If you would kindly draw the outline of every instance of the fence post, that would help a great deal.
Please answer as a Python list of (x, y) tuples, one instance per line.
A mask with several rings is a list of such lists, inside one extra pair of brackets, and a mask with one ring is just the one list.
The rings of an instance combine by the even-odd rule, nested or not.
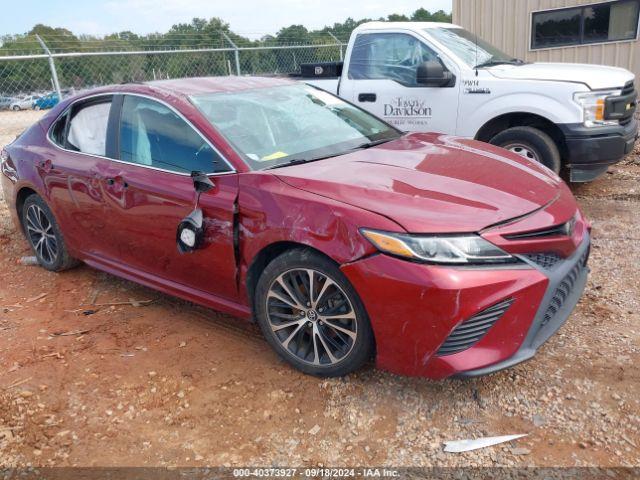
[(36, 38), (45, 52), (47, 54), (53, 82), (59, 101), (62, 101), (62, 96), (59, 82), (55, 65), (54, 59), (50, 51), (45, 43), (40, 36), (36, 33)]
[(239, 49), (237, 46), (231, 39), (223, 30), (222, 34), (230, 45), (231, 45), (234, 50), (236, 72), (239, 77), (241, 74), (240, 62), (239, 57)]
[(339, 46), (340, 54), (340, 61), (342, 61), (344, 60), (343, 55), (343, 51), (342, 49), (343, 45), (341, 41), (333, 34), (329, 31), (327, 31), (327, 32), (336, 42)]

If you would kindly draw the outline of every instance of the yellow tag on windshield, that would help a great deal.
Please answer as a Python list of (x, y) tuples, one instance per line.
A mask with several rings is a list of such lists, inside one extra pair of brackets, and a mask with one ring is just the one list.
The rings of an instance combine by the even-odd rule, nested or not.
[(262, 160), (266, 161), (273, 160), (281, 158), (288, 156), (288, 154), (284, 152), (280, 151), (279, 151), (266, 156), (262, 157)]

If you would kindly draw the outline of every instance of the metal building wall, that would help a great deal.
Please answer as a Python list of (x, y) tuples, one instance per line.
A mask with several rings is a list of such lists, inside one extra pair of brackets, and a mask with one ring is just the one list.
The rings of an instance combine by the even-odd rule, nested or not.
[(552, 49), (530, 50), (531, 26), (531, 12), (541, 10), (599, 3), (593, 0), (453, 0), (453, 22), (473, 32), (508, 53), (531, 62), (558, 62), (603, 64), (624, 67), (634, 72), (636, 76), (640, 75), (640, 49), (639, 40), (582, 46), (561, 47)]

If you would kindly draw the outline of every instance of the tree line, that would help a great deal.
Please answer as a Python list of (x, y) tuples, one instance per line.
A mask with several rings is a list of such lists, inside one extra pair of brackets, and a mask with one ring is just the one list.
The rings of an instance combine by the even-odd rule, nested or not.
[[(421, 7), (410, 15), (391, 14), (385, 18), (356, 20), (352, 18), (320, 29), (310, 30), (303, 25), (292, 25), (281, 29), (274, 35), (265, 35), (255, 40), (231, 30), (230, 25), (219, 18), (194, 18), (191, 22), (174, 24), (167, 32), (141, 35), (130, 31), (123, 31), (100, 37), (89, 35), (76, 35), (67, 29), (39, 24), (23, 35), (1, 37), (0, 56), (11, 56), (44, 53), (35, 35), (40, 36), (53, 53), (178, 50), (197, 50), (205, 48), (230, 48), (229, 40), (239, 47), (278, 47), (308, 45), (336, 45), (336, 39), (346, 44), (352, 31), (359, 25), (371, 20), (394, 21), (420, 21), (451, 22), (451, 15), (441, 10), (433, 13)], [(165, 78), (192, 76), (222, 75), (236, 72), (234, 52), (185, 52), (176, 54), (110, 55), (76, 57), (60, 57), (55, 60), (61, 87), (66, 88), (82, 88), (96, 85)], [(337, 60), (340, 55), (340, 46), (297, 49), (277, 49), (241, 51), (240, 64), (242, 74), (287, 73), (296, 70), (300, 63)], [(46, 59), (0, 61), (0, 94), (16, 94), (51, 90), (50, 70)]]

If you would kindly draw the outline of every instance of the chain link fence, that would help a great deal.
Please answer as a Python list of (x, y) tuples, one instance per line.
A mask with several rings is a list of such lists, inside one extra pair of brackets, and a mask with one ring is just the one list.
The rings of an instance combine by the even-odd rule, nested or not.
[(322, 61), (338, 61), (342, 59), (346, 45), (342, 43), (321, 43), (312, 45), (236, 47), (229, 39), (231, 47), (213, 48), (190, 48), (129, 51), (73, 51), (53, 52), (38, 38), (43, 52), (24, 55), (0, 56), (0, 147), (9, 142), (19, 133), (37, 120), (45, 110), (53, 107), (59, 100), (91, 88), (104, 85), (165, 79), (205, 76), (244, 75), (285, 75), (300, 71), (300, 64)]

